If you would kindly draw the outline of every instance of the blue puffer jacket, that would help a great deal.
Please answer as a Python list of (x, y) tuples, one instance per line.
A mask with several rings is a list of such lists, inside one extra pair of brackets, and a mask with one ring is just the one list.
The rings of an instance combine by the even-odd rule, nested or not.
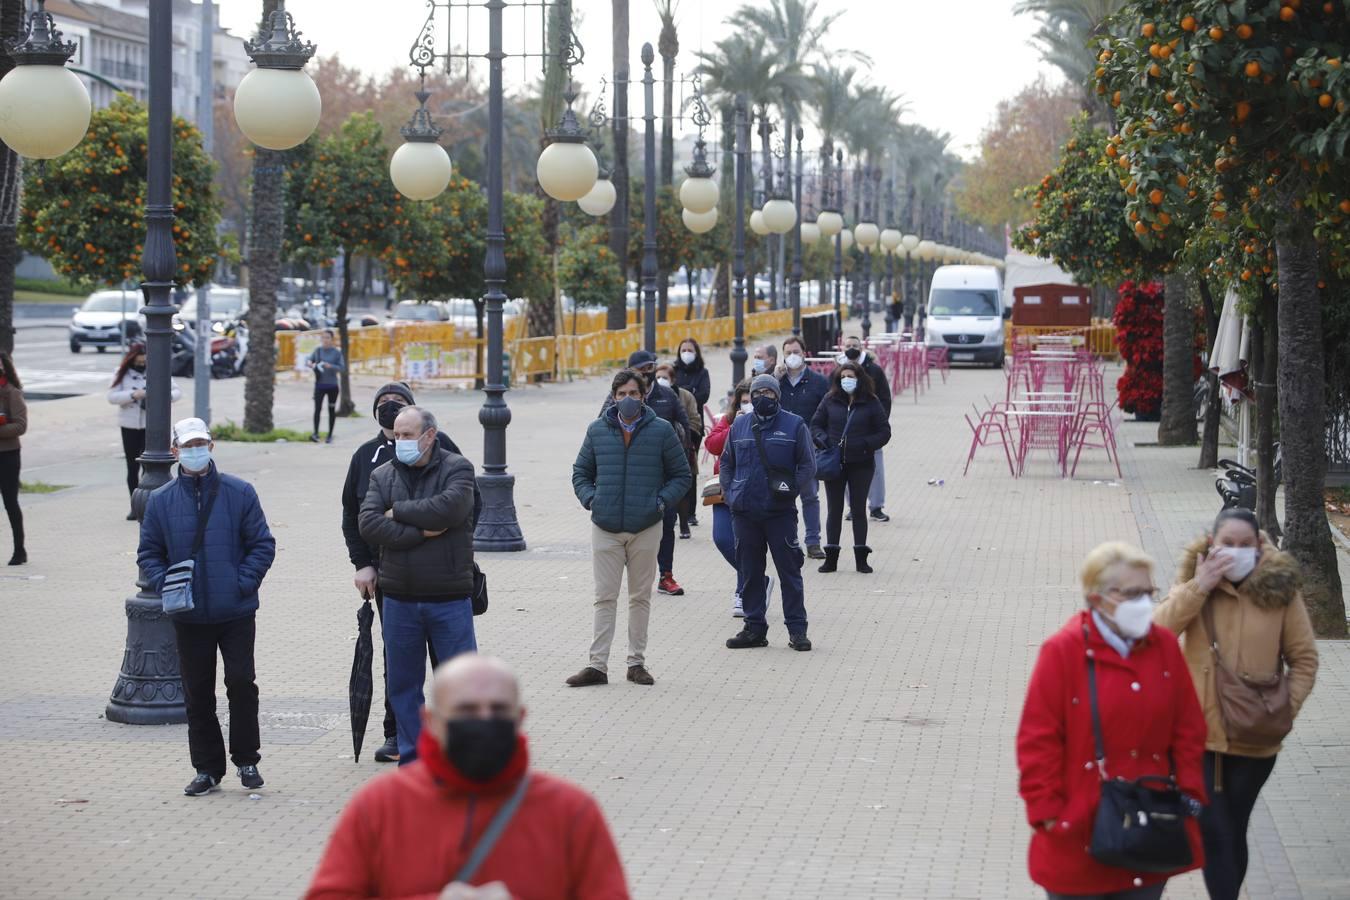
[(690, 489), (692, 478), (684, 449), (673, 428), (649, 407), (645, 407), (637, 423), (629, 445), (625, 446), (622, 427), (619, 423), (617, 408), (611, 407), (599, 418), (591, 422), (573, 468), (573, 487), (579, 502), (590, 511), (595, 526), (612, 533), (636, 533), (662, 520), (665, 508), (673, 508)]
[(814, 446), (806, 423), (797, 415), (780, 409), (773, 418), (761, 423), (757, 415), (740, 415), (734, 420), (721, 457), (719, 475), (725, 502), (734, 514), (762, 520), (785, 514), (795, 514), (795, 503), (787, 503), (774, 497), (769, 491), (769, 477), (757, 446), (755, 430), (760, 430), (763, 439), (764, 455), (772, 468), (793, 474), (799, 494), (803, 497), (814, 497), (816, 490)]
[(159, 591), (168, 567), (189, 557), (197, 528), (199, 509), (204, 506), (212, 490), (219, 486), (194, 572), (193, 592), (194, 610), (174, 616), (177, 621), (213, 625), (245, 617), (258, 610), (258, 588), (275, 558), (275, 541), (269, 529), (254, 488), (244, 480), (218, 472), (214, 462), (203, 476), (183, 474), (152, 492), (141, 525), (138, 560), (145, 582), (154, 590)]

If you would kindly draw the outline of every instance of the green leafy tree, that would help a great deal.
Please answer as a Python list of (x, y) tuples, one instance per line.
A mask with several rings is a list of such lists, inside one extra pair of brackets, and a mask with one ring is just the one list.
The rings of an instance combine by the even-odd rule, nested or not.
[[(286, 257), (303, 262), (323, 264), (340, 257), (343, 275), (336, 313), (340, 345), (345, 358), (349, 355), (348, 307), (352, 284), (352, 262), (355, 254), (375, 255), (388, 246), (408, 201), (400, 196), (389, 179), (382, 128), (370, 112), (353, 114), (335, 132), (314, 142), (309, 152), (294, 157), (297, 161), (287, 190), (295, 210), (284, 232)], [(351, 400), (349, 371), (340, 372), (340, 414), (347, 415), (355, 408)]]
[[(657, 229), (656, 233), (658, 296), (660, 280), (693, 256), (693, 247), (696, 236), (684, 226), (680, 204), (674, 188), (669, 186), (661, 186), (656, 192)], [(638, 274), (640, 290), (645, 230), (645, 209), (643, 201), (644, 182), (635, 178), (630, 205), (632, 212), (629, 231), (628, 266)], [(658, 321), (666, 321), (667, 309), (658, 303)]]
[(621, 267), (608, 246), (607, 231), (603, 225), (593, 224), (577, 230), (565, 244), (559, 256), (558, 269), (558, 280), (561, 290), (573, 301), (573, 330), (575, 333), (576, 313), (580, 308), (597, 309), (608, 308), (614, 295), (625, 291), (625, 278)]
[(1146, 225), (1146, 243), (1160, 222), (1193, 221), (1197, 214), (1222, 222), (1236, 217), (1263, 239), (1246, 243), (1260, 255), (1264, 244), (1274, 243), (1274, 260), (1247, 270), (1249, 281), (1273, 278), (1277, 296), (1279, 422), (1285, 477), (1285, 545), (1302, 564), (1306, 599), (1319, 634), (1346, 635), (1344, 598), (1323, 501), (1326, 466), (1326, 403), (1321, 284), (1350, 268), (1350, 115), (1350, 81), (1342, 64), (1350, 39), (1350, 22), (1343, 3), (1255, 2), (1137, 0), (1122, 12), (1113, 37), (1100, 40), (1099, 91), (1114, 107), (1120, 123), (1120, 152), (1138, 189), (1129, 200), (1129, 212)]
[[(19, 227), (20, 246), (47, 259), (58, 273), (72, 282), (95, 285), (115, 285), (139, 277), (146, 231), (145, 220), (148, 120), (147, 109), (128, 95), (120, 93), (109, 108), (94, 112), (86, 139), (73, 151), (42, 166), (28, 166)], [(181, 285), (206, 283), (214, 270), (218, 252), (216, 227), (220, 210), (212, 192), (213, 161), (202, 149), (200, 133), (183, 119), (174, 118), (173, 236), (179, 269), (174, 279)]]

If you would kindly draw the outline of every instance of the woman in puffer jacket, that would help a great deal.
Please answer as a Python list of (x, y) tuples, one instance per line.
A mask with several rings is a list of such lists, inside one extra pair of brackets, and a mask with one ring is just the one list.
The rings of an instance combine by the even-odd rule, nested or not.
[[(139, 459), (145, 450), (146, 420), (145, 400), (147, 391), (146, 370), (146, 348), (143, 343), (137, 342), (131, 344), (116, 373), (107, 396), (108, 402), (120, 408), (118, 415), (126, 464), (126, 478), (129, 494), (134, 493), (140, 479)], [(181, 399), (181, 390), (171, 382), (171, 403)], [(135, 512), (129, 512), (126, 518), (130, 521), (135, 520)]]
[(1273, 769), (1281, 746), (1278, 742), (1244, 743), (1229, 734), (1219, 702), (1214, 642), (1221, 662), (1228, 670), (1254, 680), (1270, 679), (1278, 674), (1287, 679), (1291, 713), (1296, 716), (1312, 689), (1319, 662), (1311, 621), (1299, 590), (1299, 570), (1294, 558), (1276, 548), (1261, 530), (1256, 516), (1243, 508), (1221, 511), (1210, 536), (1201, 537), (1186, 548), (1174, 588), (1154, 612), (1154, 622), (1180, 635), (1187, 664), (1208, 725), (1203, 771), (1211, 801), (1201, 818), (1206, 860), (1204, 876), (1211, 900), (1236, 900), (1248, 866), (1247, 825), (1257, 797)]

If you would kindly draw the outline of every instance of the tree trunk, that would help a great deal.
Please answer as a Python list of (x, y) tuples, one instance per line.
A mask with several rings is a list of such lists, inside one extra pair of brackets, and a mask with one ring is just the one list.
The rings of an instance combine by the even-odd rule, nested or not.
[(476, 369), (477, 375), (474, 386), (474, 390), (482, 390), (485, 386), (484, 376), (486, 372), (485, 359), (486, 361), (485, 298), (475, 298), (476, 338)]
[(1274, 474), (1274, 439), (1277, 411), (1276, 376), (1278, 355), (1277, 348), (1278, 332), (1274, 296), (1264, 289), (1259, 322), (1252, 336), (1253, 356), (1251, 361), (1255, 379), (1256, 413), (1256, 432), (1255, 436), (1257, 489), (1256, 514), (1265, 529), (1275, 540), (1281, 533), (1276, 504), (1277, 485)]
[(685, 320), (690, 322), (693, 318), (694, 306), (694, 282), (693, 267), (687, 264), (686, 269), (686, 281), (688, 289), (688, 299)]
[(351, 398), (350, 375), (350, 350), (348, 320), (348, 308), (353, 279), (351, 270), (352, 252), (343, 248), (343, 276), (336, 313), (338, 336), (344, 364), (339, 374), (340, 392), (338, 411), (339, 416), (349, 416), (356, 409)]
[(1157, 442), (1162, 446), (1193, 445), (1198, 441), (1194, 408), (1194, 314), (1188, 297), (1190, 281), (1187, 273), (1175, 272), (1164, 278), (1164, 339), (1163, 394)]
[[(1215, 372), (1206, 370), (1209, 400), (1203, 423), (1198, 469), (1211, 469), (1217, 467), (1221, 412), (1222, 408), (1218, 376)], [(1214, 368), (1213, 351), (1218, 331), (1219, 317), (1211, 290), (1205, 278), (1201, 276), (1196, 280), (1203, 307), (1206, 327), (1207, 345), (1210, 365), (1208, 369)]]
[[(614, 164), (611, 178), (616, 192), (616, 200), (609, 218), (609, 246), (616, 259), (624, 261), (628, 260), (629, 186), (628, 155), (628, 86), (630, 62), (629, 0), (612, 0), (612, 47), (614, 110), (612, 122)], [(606, 327), (611, 330), (620, 330), (627, 327), (627, 288), (609, 302)], [(623, 265), (625, 282), (627, 278), (627, 266)]]
[(1326, 448), (1326, 414), (1321, 302), (1318, 287), (1318, 251), (1308, 210), (1294, 204), (1294, 191), (1286, 188), (1281, 197), (1285, 209), (1276, 240), (1279, 277), (1278, 324), (1278, 375), (1280, 430), (1285, 498), (1285, 548), (1299, 560), (1302, 572), (1302, 594), (1319, 637), (1346, 637), (1346, 612), (1335, 547), (1326, 516), (1325, 504)]
[[(17, 154), (0, 141), (0, 352), (13, 353), (15, 337), (13, 312), (15, 269), (18, 259), (18, 251), (16, 239), (20, 181), (22, 177), (21, 161)], [(0, 0), (0, 44), (10, 40), (20, 40), (24, 29), (24, 8), (22, 0)], [(13, 59), (6, 53), (0, 53), (0, 79), (14, 68)]]
[(249, 348), (245, 363), (245, 395), (244, 428), (250, 433), (262, 433), (272, 430), (276, 359), (275, 324), (283, 239), (285, 179), (285, 152), (256, 147), (253, 166), (252, 210), (248, 258), (250, 271), (248, 324)]
[(714, 316), (719, 317), (727, 317), (731, 315), (732, 290), (731, 280), (731, 263), (724, 262), (717, 267), (713, 289)]

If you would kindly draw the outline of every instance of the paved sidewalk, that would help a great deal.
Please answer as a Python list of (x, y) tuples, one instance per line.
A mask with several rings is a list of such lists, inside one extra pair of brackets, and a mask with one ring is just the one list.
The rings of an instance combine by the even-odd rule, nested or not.
[[(649, 658), (657, 685), (569, 689), (561, 682), (585, 663), (591, 624), (590, 524), (571, 494), (569, 464), (606, 387), (601, 379), (511, 391), (510, 461), (528, 552), (479, 558), (492, 580), (493, 609), (477, 622), (481, 649), (506, 656), (522, 675), (534, 761), (596, 792), (616, 834), (634, 895), (641, 898), (827, 897), (1030, 898), (1041, 896), (1026, 877), (1027, 828), (1016, 789), (1013, 737), (1030, 666), (1040, 642), (1079, 606), (1076, 566), (1090, 547), (1112, 537), (1138, 541), (1157, 557), (1168, 581), (1183, 540), (1204, 527), (1218, 507), (1209, 473), (1192, 470), (1195, 451), (1129, 446), (1153, 440), (1150, 426), (1127, 424), (1123, 480), (1101, 459), (1085, 460), (1075, 481), (1055, 478), (1049, 460), (1033, 461), (1028, 477), (1012, 482), (999, 455), (989, 454), (961, 478), (969, 432), (961, 416), (974, 400), (1003, 391), (999, 372), (963, 369), (919, 399), (899, 399), (892, 420), (896, 438), (886, 452), (891, 523), (871, 528), (875, 576), (806, 574), (813, 653), (790, 652), (780, 617), (772, 617), (769, 650), (732, 652), (721, 645), (739, 626), (729, 615), (733, 576), (711, 544), (709, 515), (690, 541), (677, 541), (675, 571), (689, 595), (654, 598)], [(336, 446), (219, 444), (221, 467), (256, 483), (278, 542), (278, 560), (263, 589), (257, 650), (266, 786), (254, 800), (232, 780), (219, 795), (187, 800), (186, 728), (113, 726), (100, 718), (123, 651), (123, 598), (134, 591), (135, 525), (122, 521), (126, 505), (115, 416), (100, 396), (34, 404), (24, 477), (74, 486), (53, 495), (24, 497), (33, 563), (0, 579), (5, 673), (0, 688), (0, 897), (295, 897), (303, 890), (340, 807), (357, 786), (384, 768), (369, 760), (380, 726), (372, 725), (361, 764), (352, 764), (346, 693), (358, 604), (338, 530), (339, 492), (350, 451), (371, 431), (370, 418), (339, 422)], [(1350, 897), (1349, 825), (1342, 811), (1350, 794), (1349, 645), (1323, 642), (1322, 674), (1257, 812), (1249, 897)], [(477, 463), (481, 461), (477, 394), (443, 390), (418, 394)], [(309, 385), (283, 378), (278, 390), (278, 424), (307, 428)], [(243, 382), (215, 382), (216, 418), (239, 418)], [(1168, 897), (1203, 898), (1198, 876), (1177, 880)], [(714, 385), (729, 383), (725, 351), (715, 351)], [(358, 408), (368, 413), (373, 380), (358, 390)]]

